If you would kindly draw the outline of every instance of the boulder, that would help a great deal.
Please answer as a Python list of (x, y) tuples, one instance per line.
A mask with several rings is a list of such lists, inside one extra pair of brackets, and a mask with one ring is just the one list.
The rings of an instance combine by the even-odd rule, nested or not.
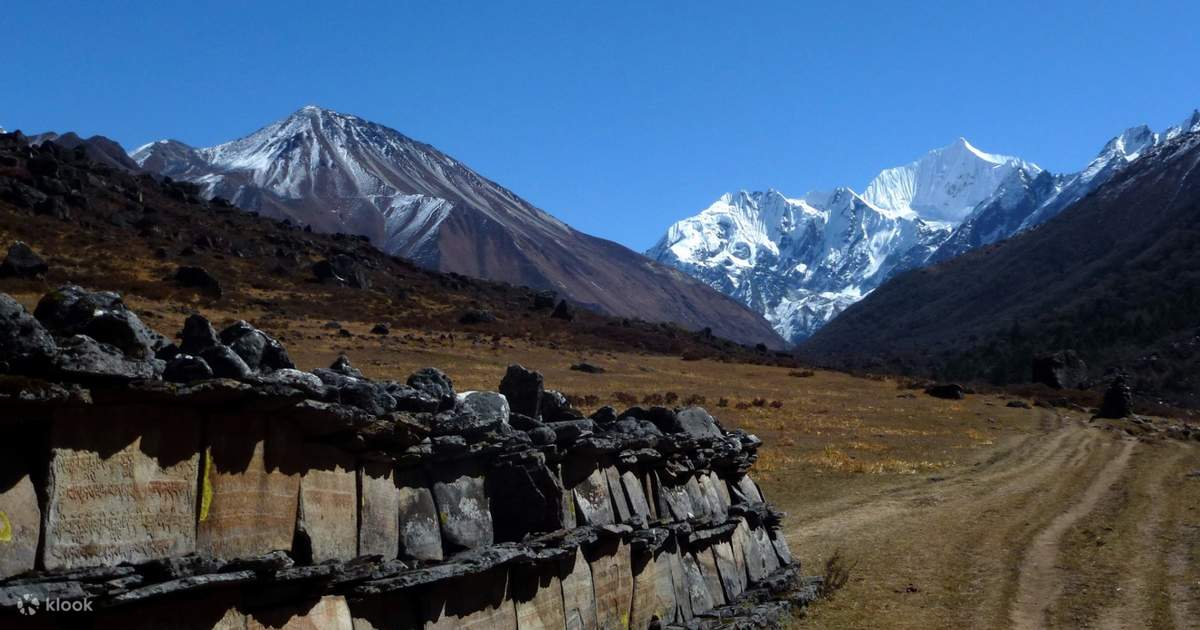
[(469, 309), (462, 314), (459, 319), (459, 323), (469, 325), (473, 324), (490, 323), (496, 321), (496, 316), (491, 311), (478, 309)]
[(211, 378), (214, 374), (212, 369), (204, 359), (187, 354), (180, 354), (167, 362), (163, 374), (163, 379), (171, 382), (184, 383)]
[(1111, 383), (1104, 395), (1098, 416), (1104, 418), (1118, 419), (1133, 416), (1133, 395), (1132, 390), (1125, 380), (1124, 376), (1118, 375)]
[(20, 241), (16, 241), (9, 247), (6, 258), (0, 266), (0, 277), (31, 278), (42, 276), (48, 271), (48, 264), (27, 245)]
[(540, 409), (543, 420), (547, 422), (553, 422), (579, 419), (583, 418), (583, 414), (573, 408), (564, 395), (559, 392), (552, 390), (544, 390), (541, 398)]
[(197, 354), (220, 343), (218, 336), (208, 320), (200, 314), (192, 314), (186, 319), (180, 335), (181, 342), (179, 348), (180, 353)]
[(140, 379), (155, 379), (161, 376), (166, 364), (160, 359), (135, 359), (126, 357), (118, 348), (97, 341), (85, 335), (76, 335), (59, 343), (59, 352), (54, 358), (54, 368), (68, 381), (126, 381)]
[(924, 390), (926, 394), (936, 398), (956, 400), (957, 399), (964, 399), (966, 394), (966, 389), (958, 384), (951, 383), (949, 384), (937, 384), (929, 386)]
[(466, 392), (458, 395), (458, 404), (454, 410), (441, 413), (434, 417), (432, 431), (434, 436), (457, 435), (467, 437), (476, 437), (488, 432), (500, 430), (502, 425), (507, 425), (509, 414), (509, 405), (504, 396), (493, 392)]
[(43, 296), (33, 314), (48, 329), (56, 335), (67, 336), (83, 334), (99, 342), (117, 347), (131, 358), (140, 359), (153, 357), (159, 336), (144, 325), (136, 315), (127, 309), (118, 293), (110, 292), (90, 292), (74, 285), (66, 285)]
[(369, 277), (365, 269), (353, 258), (344, 254), (338, 254), (329, 258), (319, 261), (313, 265), (312, 270), (315, 277), (321, 282), (361, 289), (365, 289), (370, 287)]
[(234, 351), (229, 347), (222, 344), (217, 344), (207, 348), (200, 353), (200, 357), (210, 366), (215, 377), (243, 380), (249, 378), (253, 373), (248, 364)]
[(529, 370), (520, 365), (515, 364), (509, 366), (499, 386), (499, 393), (506, 397), (511, 408), (512, 412), (535, 418), (540, 417), (542, 396), (544, 392), (543, 376), (535, 371)]
[(1056, 389), (1077, 388), (1084, 384), (1087, 379), (1087, 364), (1072, 350), (1064, 350), (1052, 353), (1040, 355), (1034, 358), (1032, 365), (1032, 380), (1036, 383), (1041, 383)]
[(554, 308), (557, 295), (555, 291), (549, 290), (543, 290), (535, 293), (533, 297), (533, 308), (537, 310), (548, 310)]
[(222, 288), (219, 281), (209, 272), (205, 268), (197, 266), (182, 266), (176, 269), (174, 278), (179, 285), (185, 287), (199, 289), (213, 297), (220, 298), (222, 294)]
[(584, 362), (570, 365), (570, 370), (591, 374), (600, 374), (606, 371), (604, 368)]
[(443, 372), (435, 368), (423, 368), (409, 376), (407, 380), (408, 386), (420, 393), (436, 401), (438, 410), (452, 409), (456, 404), (456, 396), (451, 379)]
[(27, 312), (23, 306), (10, 296), (0, 293), (0, 371), (26, 372), (39, 370), (47, 366), (57, 350), (57, 346), (53, 338), (41, 323)]
[(551, 315), (552, 318), (568, 321), (572, 321), (575, 317), (574, 308), (564, 300), (560, 300)]
[(676, 433), (684, 433), (694, 438), (711, 437), (721, 437), (722, 433), (714, 418), (703, 407), (694, 406), (683, 409), (675, 413), (675, 430), (670, 431)]
[(231, 348), (246, 364), (252, 371), (265, 373), (278, 369), (291, 369), (295, 367), (281, 343), (244, 321), (239, 320), (220, 332), (220, 340)]
[(370, 332), (373, 334), (384, 336), (390, 334), (390, 329), (388, 325), (382, 323), (378, 323), (373, 326)]

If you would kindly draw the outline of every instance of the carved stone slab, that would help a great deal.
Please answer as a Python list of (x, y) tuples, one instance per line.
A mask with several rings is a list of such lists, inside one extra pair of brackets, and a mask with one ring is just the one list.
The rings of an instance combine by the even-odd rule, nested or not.
[(633, 515), (648, 518), (653, 518), (650, 509), (647, 499), (647, 495), (638, 476), (631, 471), (624, 471), (620, 477), (621, 485), (628, 501)]
[(654, 554), (648, 553), (633, 557), (634, 589), (630, 628), (648, 628), (652, 620), (656, 618), (665, 623), (672, 623), (675, 618), (675, 594), (667, 559), (664, 553)]
[[(6, 471), (0, 477), (0, 580), (34, 569), (41, 523), (41, 514), (34, 486), (27, 473), (16, 471)], [(10, 460), (0, 461), (0, 466), (6, 465)]]
[(756, 584), (767, 576), (767, 572), (761, 549), (754, 539), (746, 519), (739, 517), (739, 523), (733, 534), (731, 542), (735, 548), (735, 555), (739, 547), (741, 551), (740, 557), (750, 584)]
[(321, 445), (308, 445), (305, 449), (305, 462), (309, 467), (301, 476), (297, 524), (297, 535), (306, 536), (312, 555), (312, 561), (317, 563), (333, 560), (350, 560), (357, 556), (357, 523), (358, 501), (356, 482), (357, 472), (353, 456), (338, 448)]
[(781, 532), (775, 531), (770, 533), (770, 540), (773, 548), (780, 562), (780, 565), (787, 565), (792, 563), (792, 556), (785, 537)]
[(710, 547), (696, 552), (696, 557), (704, 584), (711, 596), (714, 606), (719, 606), (725, 604), (724, 588), (721, 582), (719, 569), (713, 548)]
[(749, 474), (745, 474), (736, 481), (733, 485), (734, 494), (740, 497), (743, 502), (759, 502), (763, 501), (763, 497), (757, 485), (751, 478)]
[(360, 599), (349, 600), (349, 604), (354, 630), (421, 630), (423, 626), (420, 612), (410, 593), (401, 591)]
[(434, 584), (425, 599), (425, 630), (457, 630), (463, 628), (516, 630), (516, 615), (514, 602), (506, 597), (508, 570), (502, 567), (479, 574), (469, 575)]
[(676, 605), (675, 616), (676, 622), (681, 623), (688, 621), (693, 617), (692, 600), (689, 589), (689, 579), (682, 560), (683, 556), (677, 549), (671, 549), (660, 556), (660, 568), (664, 560), (670, 577), (673, 595), (663, 595), (664, 599), (673, 599)]
[[(690, 602), (689, 618), (714, 608), (714, 599), (700, 566), (700, 562), (696, 553), (685, 553), (680, 555), (687, 595)], [(707, 552), (710, 558), (712, 552)], [(719, 580), (717, 585), (719, 593)]]
[(111, 409), (112, 418), (85, 417), (77, 410), (63, 410), (55, 419), (51, 434), (51, 457), (47, 489), (47, 512), (43, 560), (46, 569), (64, 569), (101, 564), (117, 564), (185, 554), (195, 552), (196, 483), (199, 473), (200, 419), (188, 413), (173, 412), (170, 418), (160, 417), (153, 408), (132, 406)]
[[(204, 593), (194, 593), (184, 598), (164, 598), (147, 600), (132, 606), (120, 606), (98, 610), (94, 613), (72, 613), (86, 618), (94, 630), (158, 630), (165, 628), (184, 630), (246, 630), (248, 617), (235, 606), (241, 595), (231, 588)], [(58, 620), (62, 622), (68, 613), (62, 613)]]
[[(728, 517), (729, 500), (728, 491), (724, 482), (712, 472), (700, 474), (699, 481), (712, 514), (719, 520), (724, 522)], [(725, 495), (720, 491), (725, 488)]]
[(573, 489), (576, 508), (576, 516), (580, 525), (599, 525), (615, 523), (615, 519), (612, 504), (609, 497), (609, 491), (607, 478), (603, 470), (598, 468), (593, 471), (577, 485)]
[(442, 542), (437, 510), (426, 475), (422, 470), (415, 468), (405, 468), (396, 471), (396, 481), (399, 487), (399, 534), (400, 556), (404, 558), (429, 561), (441, 561), (443, 557)]
[(255, 612), (247, 617), (246, 630), (354, 630), (353, 621), (345, 598), (340, 596), (325, 596), (314, 602), (309, 602), (289, 608), (278, 608), (263, 612)]
[(772, 573), (780, 567), (780, 563), (767, 531), (765, 527), (756, 527), (751, 530), (752, 537), (762, 557), (764, 568), (767, 574)]
[(722, 541), (711, 546), (716, 562), (726, 602), (732, 601), (745, 590), (745, 576), (743, 571), (737, 564), (732, 546), (729, 542)]
[(550, 565), (519, 565), (511, 568), (509, 592), (516, 609), (517, 627), (521, 630), (560, 630), (565, 627), (565, 617), (561, 582), (554, 567)]
[(559, 463), (557, 470), (559, 477), (560, 485), (563, 489), (562, 494), (563, 498), (562, 505), (563, 512), (562, 517), (563, 528), (572, 529), (578, 526), (578, 522), (576, 514), (576, 505), (573, 490), (568, 487), (564, 481), (563, 472), (563, 466)]
[(399, 533), (400, 489), (396, 483), (394, 471), (392, 465), (376, 462), (363, 462), (359, 467), (359, 486), (361, 490), (361, 503), (358, 542), (358, 555), (379, 555), (386, 559), (396, 558), (399, 554)]
[(563, 597), (565, 620), (564, 627), (570, 630), (596, 630), (597, 624), (595, 593), (591, 569), (581, 550), (577, 549), (574, 557), (561, 561), (559, 572)]
[(632, 512), (630, 505), (622, 486), (621, 475), (616, 468), (612, 466), (604, 467), (604, 472), (608, 485), (608, 492), (612, 502), (614, 513), (618, 523), (623, 523), (629, 522)]
[(198, 527), (197, 552), (224, 558), (250, 557), (276, 550), (291, 550), (296, 517), (300, 482), (299, 467), (289, 460), (289, 453), (301, 449), (300, 440), (290, 432), (284, 422), (252, 418), (224, 417), (209, 421), (207, 431), (209, 446), (201, 484), (202, 494)]
[(658, 490), (657, 494), (660, 518), (670, 517), (670, 520), (678, 522), (689, 519), (692, 513), (691, 501), (683, 484), (672, 485), (660, 476), (656, 476), (656, 486)]
[(493, 524), (481, 466), (468, 460), (444, 464), (434, 474), (433, 495), (437, 506), (443, 544), (446, 549), (471, 549), (488, 546), (493, 543)]
[(633, 578), (629, 545), (622, 541), (605, 540), (600, 542), (592, 552), (591, 565), (596, 601), (596, 612), (599, 629), (629, 629), (633, 590)]
[(658, 491), (657, 487), (658, 481), (656, 474), (650, 470), (643, 473), (641, 480), (645, 491), (650, 515), (652, 520), (659, 518), (658, 507)]
[(690, 508), (689, 512), (693, 517), (700, 518), (704, 518), (709, 517), (712, 513), (712, 508), (697, 476), (695, 475), (689, 477), (684, 485), (687, 495)]

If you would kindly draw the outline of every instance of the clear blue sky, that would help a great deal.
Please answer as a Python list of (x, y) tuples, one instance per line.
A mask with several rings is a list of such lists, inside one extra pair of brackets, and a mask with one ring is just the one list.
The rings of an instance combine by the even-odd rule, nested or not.
[(466, 1), (352, 3), (252, 2), (65, 2), (14, 0), (0, 9), (0, 126), (28, 131), (73, 130), (110, 136), (128, 147), (166, 136), (204, 147), (243, 135), (310, 103), (369, 118), (435, 145), (578, 228), (641, 249), (651, 245), (670, 222), (699, 211), (725, 190), (774, 188), (793, 195), (836, 185), (862, 187), (880, 168), (904, 163), (961, 135), (986, 151), (1019, 155), (1053, 170), (1077, 170), (1115, 133), (1143, 121), (1158, 129), (1181, 119), (1200, 103), (1200, 2), (1055, 1), (850, 3), (659, 1), (548, 2)]

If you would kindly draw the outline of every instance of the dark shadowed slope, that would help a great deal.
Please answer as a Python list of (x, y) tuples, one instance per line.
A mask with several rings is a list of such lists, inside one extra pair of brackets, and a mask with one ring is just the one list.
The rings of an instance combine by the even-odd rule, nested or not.
[(1028, 381), (1031, 356), (1043, 351), (1075, 348), (1089, 364), (1095, 377), (1116, 366), (1133, 372), (1142, 391), (1163, 393), (1180, 402), (1200, 403), (1200, 195), (1200, 133), (1189, 133), (1157, 147), (1111, 181), (1039, 228), (936, 266), (900, 275), (848, 310), (801, 347), (802, 355), (846, 367), (872, 367), (1005, 382)]

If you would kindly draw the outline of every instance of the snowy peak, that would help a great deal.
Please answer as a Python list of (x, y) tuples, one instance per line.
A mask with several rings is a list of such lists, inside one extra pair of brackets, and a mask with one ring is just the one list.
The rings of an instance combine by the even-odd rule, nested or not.
[(919, 159), (907, 165), (886, 169), (870, 182), (862, 195), (865, 200), (883, 209), (909, 216), (917, 216), (936, 221), (958, 222), (964, 219), (977, 205), (991, 196), (1003, 181), (1017, 168), (1025, 168), (1038, 172), (1041, 168), (1013, 157), (983, 152), (961, 137), (954, 142), (944, 147), (931, 151)]
[(1192, 114), (1181, 123), (1168, 129), (1164, 134), (1165, 140), (1169, 140), (1181, 134), (1200, 131), (1200, 109), (1195, 109)]

